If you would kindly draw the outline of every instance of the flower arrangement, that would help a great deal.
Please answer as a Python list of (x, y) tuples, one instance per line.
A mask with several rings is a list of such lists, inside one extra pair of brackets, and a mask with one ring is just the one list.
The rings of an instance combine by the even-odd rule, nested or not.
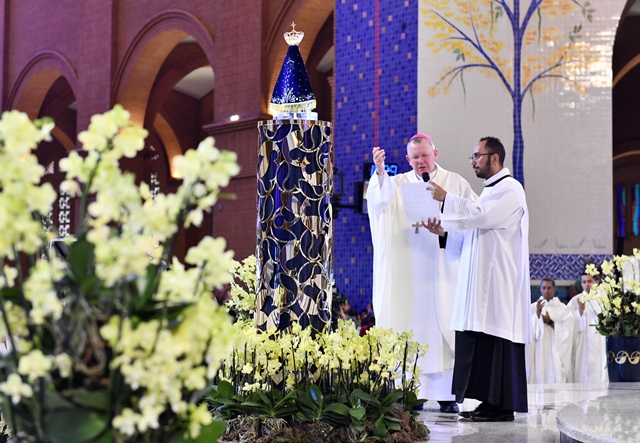
[(153, 196), (145, 182), (137, 185), (134, 175), (118, 168), (121, 157), (133, 157), (144, 148), (145, 130), (129, 122), (129, 113), (118, 105), (110, 112), (92, 117), (90, 127), (78, 136), (84, 152), (71, 152), (59, 165), (67, 173), (62, 188), (79, 199), (79, 224), (75, 237), (67, 242), (68, 254), (64, 261), (46, 248), (53, 235), (44, 233), (41, 218), (48, 213), (57, 195), (52, 186), (40, 183), (45, 171), (31, 152), (40, 141), (48, 139), (53, 123), (47, 120), (32, 121), (17, 111), (5, 112), (0, 123), (0, 223), (0, 257), (4, 266), (0, 269), (0, 336), (6, 340), (6, 352), (0, 360), (0, 399), (5, 433), (14, 434), (17, 441), (58, 442), (213, 442), (223, 432), (224, 424), (213, 419), (201, 397), (219, 368), (221, 358), (237, 347), (241, 337), (234, 333), (228, 312), (211, 299), (213, 289), (231, 281), (232, 252), (225, 252), (225, 240), (206, 237), (188, 251), (183, 264), (172, 255), (172, 246), (181, 227), (201, 223), (204, 211), (215, 203), (221, 189), (239, 170), (234, 153), (217, 150), (211, 137), (175, 160), (185, 179), (175, 194)]
[[(595, 327), (601, 335), (613, 337), (640, 337), (640, 270), (638, 266), (640, 262), (640, 250), (634, 248), (632, 256), (616, 256), (610, 261), (605, 260), (602, 264), (602, 280), (591, 288), (590, 293), (582, 297), (580, 301), (596, 300), (602, 310), (598, 315), (598, 321)], [(594, 264), (588, 264), (586, 271), (589, 275), (597, 276), (601, 273)]]
[(250, 257), (234, 267), (235, 280), (231, 288), (232, 298), (228, 303), (237, 314), (237, 322), (233, 325), (246, 341), (240, 346), (235, 348), (223, 362), (214, 383), (213, 393), (207, 398), (216, 415), (227, 420), (228, 428), (222, 439), (232, 441), (288, 441), (292, 442), (337, 441), (370, 441), (384, 439), (395, 433), (392, 441), (411, 441), (427, 436), (426, 426), (417, 423), (411, 413), (413, 408), (425, 402), (416, 398), (420, 370), (416, 363), (418, 358), (426, 353), (426, 347), (412, 340), (412, 333), (400, 333), (373, 327), (361, 338), (352, 323), (340, 320), (337, 331), (318, 332), (295, 323), (289, 331), (259, 331), (252, 320), (255, 301), (255, 257)]

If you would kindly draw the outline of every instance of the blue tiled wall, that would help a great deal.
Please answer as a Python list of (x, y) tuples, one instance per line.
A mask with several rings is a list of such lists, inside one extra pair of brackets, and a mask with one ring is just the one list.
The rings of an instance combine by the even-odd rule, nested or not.
[[(379, 0), (336, 0), (336, 54), (335, 77), (336, 98), (334, 140), (335, 165), (343, 176), (343, 190), (335, 178), (335, 191), (343, 193), (341, 203), (345, 205), (358, 204), (357, 185), (363, 178), (363, 163), (370, 162), (377, 126), (378, 144), (386, 150), (388, 162), (396, 162), (400, 167), (400, 173), (410, 169), (405, 159), (407, 140), (417, 132), (417, 93), (418, 7), (417, 0), (402, 0), (390, 2)], [(334, 272), (337, 289), (349, 298), (353, 307), (357, 309), (364, 308), (371, 298), (373, 253), (371, 241), (368, 216), (352, 208), (341, 208), (334, 222)], [(376, 100), (375, 76), (376, 52), (376, 29), (379, 29), (378, 60), (378, 102), (379, 116), (377, 125), (374, 111)]]

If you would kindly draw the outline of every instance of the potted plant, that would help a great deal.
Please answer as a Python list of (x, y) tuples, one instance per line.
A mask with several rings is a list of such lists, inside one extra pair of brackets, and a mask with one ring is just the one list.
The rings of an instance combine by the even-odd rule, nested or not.
[(64, 244), (64, 260), (47, 248), (52, 236), (43, 230), (41, 219), (49, 212), (57, 194), (50, 185), (41, 182), (45, 172), (32, 153), (40, 141), (48, 138), (54, 123), (47, 120), (31, 122), (25, 114), (14, 111), (4, 113), (0, 122), (0, 218), (3, 228), (0, 234), (0, 335), (5, 341), (5, 352), (0, 359), (0, 394), (4, 433), (12, 433), (11, 441), (60, 442), (213, 442), (223, 432), (224, 424), (213, 419), (201, 397), (219, 368), (219, 360), (239, 344), (226, 310), (212, 300), (212, 289), (231, 281), (232, 253), (225, 251), (225, 240), (206, 237), (187, 252), (184, 264), (174, 257), (171, 249), (181, 227), (202, 222), (203, 212), (214, 204), (222, 187), (239, 171), (235, 154), (217, 150), (211, 137), (175, 160), (183, 175), (183, 182), (174, 195), (153, 194), (145, 183), (136, 184), (135, 176), (118, 168), (121, 157), (133, 158), (144, 146), (145, 130), (129, 122), (129, 112), (117, 105), (112, 111), (92, 117), (90, 127), (77, 137), (84, 147), (81, 153), (73, 151), (59, 163), (67, 176), (62, 188), (80, 200), (77, 233)]
[[(607, 361), (610, 381), (640, 381), (640, 270), (639, 266), (640, 250), (634, 249), (633, 256), (616, 256), (611, 260), (602, 262), (602, 278), (600, 282), (593, 286), (589, 294), (583, 297), (584, 301), (591, 300), (596, 300), (601, 308), (595, 328), (598, 332), (606, 337)], [(599, 270), (592, 264), (587, 266), (586, 272), (595, 276), (599, 275)]]

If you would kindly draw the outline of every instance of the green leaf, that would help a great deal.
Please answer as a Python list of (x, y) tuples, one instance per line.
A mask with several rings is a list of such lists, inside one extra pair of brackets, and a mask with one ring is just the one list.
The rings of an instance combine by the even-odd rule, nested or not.
[(315, 385), (311, 385), (309, 390), (311, 396), (315, 402), (317, 404), (322, 408), (324, 404), (324, 397), (321, 391), (318, 386)]
[(382, 407), (389, 407), (395, 403), (402, 398), (403, 394), (402, 390), (398, 389), (397, 389), (393, 391), (386, 397), (380, 403)]
[(373, 435), (378, 437), (383, 438), (386, 436), (387, 432), (387, 428), (384, 422), (384, 417), (382, 416), (376, 420), (374, 427)]
[(357, 389), (353, 391), (352, 395), (366, 402), (375, 404), (379, 404), (378, 400), (366, 393), (360, 389)]
[(325, 408), (324, 411), (330, 413), (334, 413), (345, 416), (348, 416), (350, 412), (350, 408), (343, 404), (339, 403), (332, 403)]
[(216, 386), (214, 386), (214, 392), (215, 390), (214, 398), (231, 398), (235, 395), (235, 391), (232, 384), (227, 381), (222, 381)]
[(93, 275), (88, 275), (80, 284), (80, 291), (86, 298), (90, 299), (96, 296), (100, 295), (102, 284), (101, 280), (97, 276)]
[(282, 398), (276, 403), (275, 408), (278, 408), (290, 401), (292, 400), (296, 393), (295, 389), (294, 391), (290, 391), (286, 396)]
[(211, 424), (201, 428), (200, 434), (196, 439), (186, 438), (183, 435), (188, 432), (184, 429), (177, 430), (176, 432), (169, 441), (169, 443), (215, 443), (224, 432), (225, 426), (224, 422), (215, 419)]
[(195, 439), (189, 439), (185, 441), (188, 443), (213, 443), (217, 441), (220, 436), (224, 433), (225, 427), (225, 423), (215, 419), (212, 423), (202, 428), (199, 436)]
[(0, 289), (0, 293), (6, 302), (7, 301), (20, 300), (22, 299), (20, 291), (16, 289), (10, 288), (5, 288), (7, 287)]
[(76, 389), (78, 390), (66, 391), (70, 394), (71, 400), (74, 404), (96, 410), (105, 412), (108, 410), (109, 402), (109, 394), (107, 390), (93, 391), (89, 391), (82, 389)]
[(278, 418), (285, 418), (291, 416), (296, 412), (298, 411), (298, 407), (294, 404), (290, 404), (290, 405), (285, 406), (276, 410), (274, 415)]
[(273, 405), (270, 399), (265, 395), (263, 391), (258, 391), (259, 396), (262, 401), (267, 408), (271, 409)]
[(402, 422), (396, 419), (391, 417), (385, 416), (383, 419), (385, 424), (387, 428), (392, 430), (397, 431), (401, 430), (401, 424)]
[(262, 410), (266, 410), (265, 405), (258, 402), (246, 401), (239, 404), (242, 406), (247, 407), (258, 408)]
[(109, 429), (98, 437), (90, 441), (84, 442), (87, 443), (112, 443), (113, 441), (113, 430)]
[(45, 409), (49, 411), (62, 410), (73, 409), (77, 409), (73, 404), (56, 391), (52, 391), (47, 389), (44, 392)]
[(317, 406), (309, 394), (303, 391), (299, 391), (297, 394), (298, 404), (301, 406), (310, 408), (317, 409)]
[(94, 245), (87, 241), (85, 235), (82, 235), (76, 242), (71, 245), (69, 255), (67, 258), (67, 262), (72, 280), (81, 285), (87, 277), (94, 275), (90, 270), (93, 266), (94, 250)]
[(366, 414), (366, 409), (362, 407), (357, 407), (359, 408), (353, 408), (349, 409), (349, 414), (354, 418), (357, 420), (361, 420), (365, 418)]
[(101, 434), (106, 428), (108, 424), (108, 418), (106, 414), (102, 414), (86, 409), (73, 408), (69, 409), (55, 409), (44, 415), (44, 426), (46, 434), (52, 443), (82, 443), (91, 441)]

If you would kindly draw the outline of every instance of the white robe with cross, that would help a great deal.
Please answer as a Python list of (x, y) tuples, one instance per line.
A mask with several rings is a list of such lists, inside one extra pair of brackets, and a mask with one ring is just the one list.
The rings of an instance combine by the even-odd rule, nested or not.
[[(367, 197), (374, 256), (372, 302), (377, 326), (392, 329), (397, 332), (414, 331), (414, 339), (421, 343), (430, 345), (427, 354), (418, 363), (422, 372), (419, 397), (434, 400), (454, 400), (451, 391), (451, 380), (454, 351), (454, 333), (449, 329), (452, 305), (459, 264), (458, 260), (447, 255), (440, 245), (438, 236), (432, 234), (421, 225), (421, 220), (407, 220), (401, 190), (402, 183), (418, 183), (423, 181), (413, 171), (393, 177), (384, 176), (381, 187), (377, 176), (371, 177)], [(467, 181), (457, 174), (448, 171), (436, 165), (436, 170), (432, 175), (432, 180), (450, 192), (472, 199), (476, 197)], [(427, 193), (425, 184), (425, 198)]]
[(453, 309), (451, 328), (457, 331), (477, 331), (516, 343), (526, 343), (530, 341), (530, 282), (528, 237), (529, 217), (524, 190), (521, 184), (510, 175), (509, 170), (505, 168), (484, 182), (485, 187), (475, 202), (448, 193), (445, 199), (441, 225), (448, 233), (447, 250), (461, 255), (459, 279)]

